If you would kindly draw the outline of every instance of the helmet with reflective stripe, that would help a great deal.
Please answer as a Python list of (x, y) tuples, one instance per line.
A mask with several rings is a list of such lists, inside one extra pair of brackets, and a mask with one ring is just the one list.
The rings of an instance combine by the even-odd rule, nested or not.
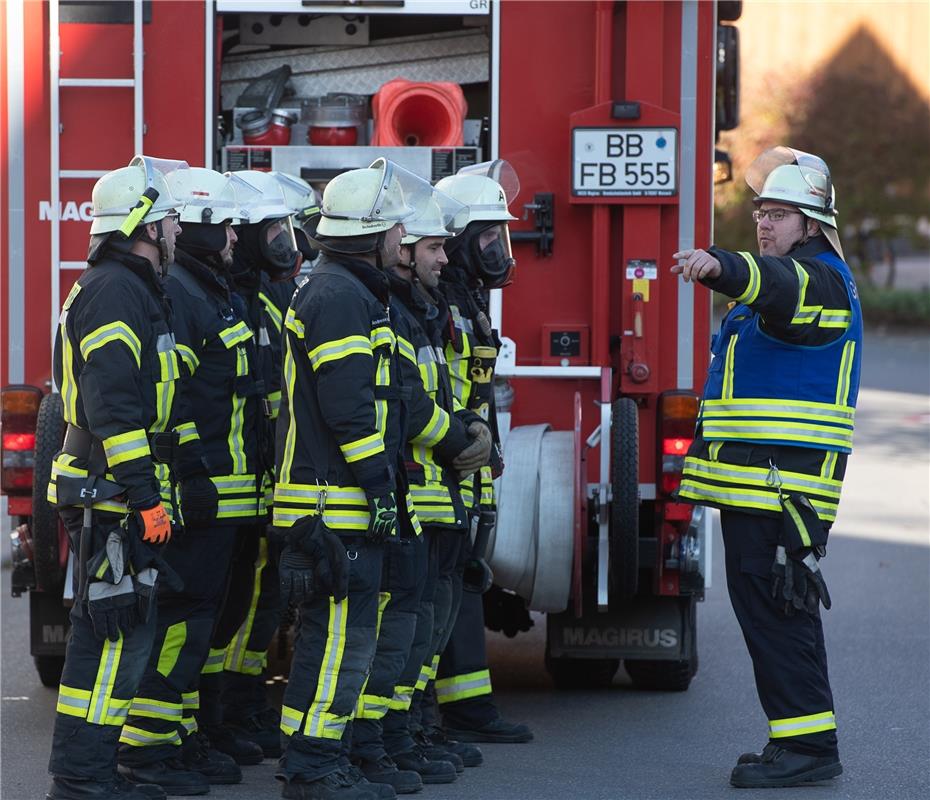
[(217, 225), (228, 221), (237, 222), (240, 216), (239, 201), (236, 191), (237, 181), (245, 190), (246, 186), (229, 174), (225, 175), (214, 170), (200, 167), (195, 167), (185, 170), (177, 170), (167, 176), (168, 184), (174, 194), (189, 195), (189, 200), (180, 214), (180, 222)]
[(92, 192), (93, 217), (91, 235), (104, 234), (119, 231), (128, 238), (140, 225), (156, 222), (184, 208), (188, 197), (184, 192), (173, 193), (166, 179), (166, 174), (190, 169), (186, 162), (160, 159), (144, 156), (135, 156), (128, 166), (111, 171), (97, 180)]

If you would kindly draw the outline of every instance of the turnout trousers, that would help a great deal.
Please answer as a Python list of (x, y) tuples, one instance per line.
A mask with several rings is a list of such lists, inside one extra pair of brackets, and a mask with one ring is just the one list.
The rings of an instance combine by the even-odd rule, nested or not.
[(384, 753), (382, 720), (390, 708), (405, 711), (409, 708), (422, 663), (427, 656), (433, 619), (432, 596), (424, 603), (424, 594), (428, 584), (430, 550), (428, 535), (425, 531), (419, 535), (399, 539), (386, 545), (380, 597), (377, 646), (370, 674), (359, 700), (352, 729), (351, 753), (353, 758), (375, 761)]
[[(155, 634), (156, 612), (151, 613), (148, 621), (138, 624), (128, 636), (121, 636), (117, 642), (97, 638), (88, 616), (86, 603), (77, 599), (71, 611), (71, 629), (57, 703), (49, 770), (54, 777), (80, 780), (105, 781), (112, 779), (116, 769), (120, 733), (142, 677)], [(80, 509), (66, 508), (59, 511), (69, 535), (70, 548), (78, 556), (83, 513)], [(108, 532), (120, 524), (121, 515), (94, 511), (94, 535), (104, 541)], [(75, 585), (75, 597), (79, 598), (79, 587)]]
[(833, 699), (828, 677), (826, 652), (820, 613), (810, 614), (803, 608), (790, 617), (785, 615), (782, 602), (777, 602), (771, 595), (771, 572), (781, 526), (780, 519), (723, 509), (721, 516), (729, 596), (752, 660), (758, 694), (769, 723), (769, 741), (788, 750), (815, 756), (830, 756), (838, 754)]
[(177, 757), (184, 737), (198, 728), (194, 715), (199, 706), (199, 687), (200, 675), (208, 656), (211, 640), (229, 582), (230, 563), (243, 531), (239, 525), (215, 524), (209, 527), (189, 529), (166, 545), (163, 556), (185, 584), (182, 592), (175, 592), (163, 585), (158, 592), (158, 620), (154, 642), (143, 677), (122, 733), (119, 759), (121, 763), (139, 766)]
[(277, 547), (262, 530), (258, 543), (258, 550), (254, 565), (250, 599), (244, 620), (233, 636), (225, 652), (223, 680), (223, 699), (224, 721), (236, 721), (243, 720), (266, 709), (263, 672), (267, 663), (267, 653), (281, 621), (281, 605), (277, 565), (278, 557)]
[(281, 717), (281, 729), (287, 739), (276, 777), (289, 782), (293, 780), (314, 781), (338, 770), (344, 757), (342, 741), (346, 726), (354, 714), (363, 686), (369, 674), (376, 647), (380, 588), (385, 545), (376, 545), (364, 541), (363, 537), (345, 537), (350, 562), (348, 597), (337, 603), (332, 596), (320, 596), (301, 604), (288, 687), (284, 694)]
[[(444, 724), (454, 728), (481, 728), (500, 717), (494, 698), (486, 654), (483, 596), (476, 592), (459, 590), (460, 604), (448, 639), (441, 653), (435, 685), (436, 697)], [(465, 535), (461, 540), (457, 573), (458, 586), (461, 587), (461, 572), (471, 553), (471, 540)]]

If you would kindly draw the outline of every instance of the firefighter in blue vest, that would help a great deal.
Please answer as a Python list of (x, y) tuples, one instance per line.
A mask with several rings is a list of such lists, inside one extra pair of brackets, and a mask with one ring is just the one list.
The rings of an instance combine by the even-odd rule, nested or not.
[[(244, 320), (244, 304), (231, 293), (225, 276), (237, 238), (232, 225), (259, 193), (243, 182), (208, 169), (194, 168), (169, 175), (169, 186), (192, 197), (182, 213), (183, 232), (178, 238), (175, 259), (164, 282), (172, 307), (177, 348), (185, 367), (180, 387), (191, 410), (191, 420), (180, 427), (180, 449), (172, 467), (180, 483), (181, 512), (185, 535), (169, 543), (164, 556), (186, 584), (181, 592), (161, 591), (158, 601), (158, 620), (153, 653), (121, 736), (120, 767), (131, 779), (159, 784), (170, 793), (205, 793), (210, 785), (240, 782), (241, 772), (235, 760), (211, 747), (212, 741), (226, 736), (226, 730), (197, 728), (201, 672), (208, 656), (211, 637), (226, 595), (233, 554), (256, 523), (264, 524), (266, 514), (256, 435), (261, 399), (257, 382), (254, 335)], [(239, 763), (258, 763), (264, 758), (261, 749), (250, 742), (239, 742)]]
[[(266, 757), (280, 757), (280, 714), (269, 702), (266, 695), (264, 670), (267, 663), (267, 651), (278, 628), (281, 616), (276, 543), (262, 532), (252, 570), (251, 587), (244, 594), (250, 600), (244, 618), (227, 647), (224, 662), (222, 703), (224, 727), (237, 737), (250, 740), (261, 747)], [(273, 465), (274, 430), (280, 406), (283, 321), (296, 285), (293, 275), (296, 266), (285, 259), (278, 265), (260, 250), (240, 249), (236, 267), (243, 295), (247, 300), (250, 322), (261, 344), (260, 356), (265, 390), (267, 461)], [(298, 225), (307, 217), (319, 212), (316, 197), (309, 185), (294, 176), (282, 172), (260, 173), (249, 171), (231, 174), (271, 192), (281, 191), (285, 209), (266, 209), (265, 219), (271, 221), (285, 210), (293, 215), (291, 222), (298, 250), (301, 246)], [(273, 485), (270, 471), (265, 488), (268, 508), (272, 506)], [(242, 563), (238, 572), (240, 582), (248, 577), (247, 563)], [(240, 226), (236, 229), (249, 240), (249, 229)], [(243, 224), (262, 226), (262, 221), (243, 220)]]
[(387, 270), (398, 261), (403, 225), (432, 193), (432, 186), (381, 158), (368, 169), (351, 170), (332, 179), (325, 191), (314, 243), (324, 254), (292, 299), (285, 321), (282, 407), (277, 429), (277, 480), (274, 492), (274, 522), (286, 541), (279, 563), (283, 598), (300, 606), (300, 626), (281, 714), (281, 729), (288, 740), (277, 771), (284, 797), (311, 800), (368, 800), (395, 795), (390, 785), (369, 783), (348, 761), (346, 734), (375, 654), (379, 607), (388, 598), (379, 598), (385, 548), (410, 548), (397, 540), (419, 536), (419, 524), (408, 500), (402, 453), (406, 432), (397, 340), (390, 321)]
[(768, 720), (768, 741), (761, 753), (741, 754), (729, 780), (736, 787), (781, 787), (828, 779), (841, 774), (832, 695), (819, 607), (832, 605), (820, 565), (836, 513), (848, 455), (851, 451), (862, 351), (862, 318), (856, 287), (837, 236), (835, 196), (828, 166), (816, 156), (779, 146), (763, 152), (750, 167), (746, 181), (755, 192), (758, 253), (718, 250), (681, 250), (673, 272), (735, 299), (712, 343), (714, 356), (706, 382), (695, 439), (686, 458), (679, 496), (683, 501), (720, 508), (729, 594), (753, 662), (758, 693)]
[[(451, 783), (464, 765), (459, 756), (433, 746), (425, 737), (413, 738), (409, 726), (410, 707), (417, 686), (426, 680), (436, 649), (436, 622), (444, 630), (451, 604), (451, 591), (444, 597), (434, 597), (438, 574), (438, 547), (442, 537), (461, 539), (469, 520), (457, 486), (458, 474), (473, 473), (488, 460), (492, 435), (478, 415), (456, 407), (442, 353), (442, 335), (436, 330), (431, 337), (423, 327), (431, 306), (420, 292), (417, 268), (436, 285), (443, 262), (442, 241), (454, 231), (456, 211), (463, 218), (465, 208), (437, 191), (426, 204), (421, 215), (406, 222), (401, 259), (389, 273), (392, 324), (397, 340), (401, 378), (411, 397), (406, 401), (408, 440), (403, 451), (410, 495), (424, 531), (406, 550), (391, 547), (386, 554), (381, 591), (390, 595), (381, 618), (377, 648), (370, 678), (364, 687), (353, 725), (352, 756), (370, 781), (389, 784), (399, 793), (418, 791), (424, 783)], [(421, 265), (414, 263), (409, 253), (421, 249)]]
[(181, 588), (157, 552), (171, 537), (175, 494), (168, 469), (177, 449), (174, 402), (181, 364), (170, 325), (170, 307), (159, 278), (173, 257), (184, 198), (173, 196), (164, 175), (187, 164), (137, 156), (130, 165), (102, 176), (95, 185), (88, 265), (64, 301), (56, 337), (53, 367), (56, 384), (60, 387), (67, 427), (62, 450), (54, 459), (47, 499), (58, 506), (75, 561), (71, 630), (58, 699), (49, 770), (53, 777), (50, 800), (121, 797), (130, 800), (165, 797), (158, 785), (133, 786), (116, 771), (120, 732), (145, 669), (155, 634), (155, 584), (170, 576), (175, 589)]
[[(507, 207), (519, 190), (519, 181), (508, 162), (499, 160), (467, 168), (438, 182), (436, 188), (468, 207), (467, 224), (462, 232), (447, 242), (445, 249), (450, 263), (443, 269), (439, 290), (450, 309), (451, 321), (445, 328), (445, 355), (456, 401), (487, 419), (494, 432), (493, 387), (493, 368), (500, 342), (488, 316), (489, 290), (509, 285), (515, 264), (511, 253), (507, 222), (514, 219)], [(514, 743), (531, 741), (533, 732), (524, 724), (507, 722), (500, 715), (493, 696), (486, 655), (482, 593), (488, 589), (488, 573), (483, 561), (484, 553), (474, 553), (469, 537), (462, 541), (459, 567), (454, 573), (453, 620), (440, 646), (441, 655), (434, 690), (442, 715), (444, 730), (439, 726), (429, 701), (423, 703), (423, 726), (440, 745), (447, 735), (461, 742), (491, 742)], [(493, 487), (494, 472), (501, 469), (498, 441), (492, 451), (492, 461), (460, 486), (463, 499), (476, 516), (476, 543), (485, 537), (493, 523), (496, 508)], [(463, 591), (463, 569), (469, 561), (472, 568), (478, 567), (479, 578), (468, 581), (470, 590)]]

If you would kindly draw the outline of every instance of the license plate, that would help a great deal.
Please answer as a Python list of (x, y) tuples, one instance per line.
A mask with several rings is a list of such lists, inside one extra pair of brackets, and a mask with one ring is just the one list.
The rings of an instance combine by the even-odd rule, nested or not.
[(575, 128), (573, 132), (573, 195), (583, 197), (623, 197), (673, 196), (678, 192), (678, 131), (674, 128)]

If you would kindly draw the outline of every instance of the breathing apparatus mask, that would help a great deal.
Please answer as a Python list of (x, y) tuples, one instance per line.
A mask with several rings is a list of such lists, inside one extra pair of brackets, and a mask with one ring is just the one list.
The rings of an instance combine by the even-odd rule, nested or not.
[(455, 175), (442, 179), (436, 188), (452, 197), (467, 207), (467, 227), (446, 245), (446, 251), (452, 262), (464, 269), (471, 281), (479, 283), (485, 289), (502, 288), (511, 282), (516, 263), (512, 251), (507, 222), (516, 218), (509, 213), (508, 206), (519, 193), (519, 180), (512, 166), (507, 161), (500, 159), (463, 168)]

